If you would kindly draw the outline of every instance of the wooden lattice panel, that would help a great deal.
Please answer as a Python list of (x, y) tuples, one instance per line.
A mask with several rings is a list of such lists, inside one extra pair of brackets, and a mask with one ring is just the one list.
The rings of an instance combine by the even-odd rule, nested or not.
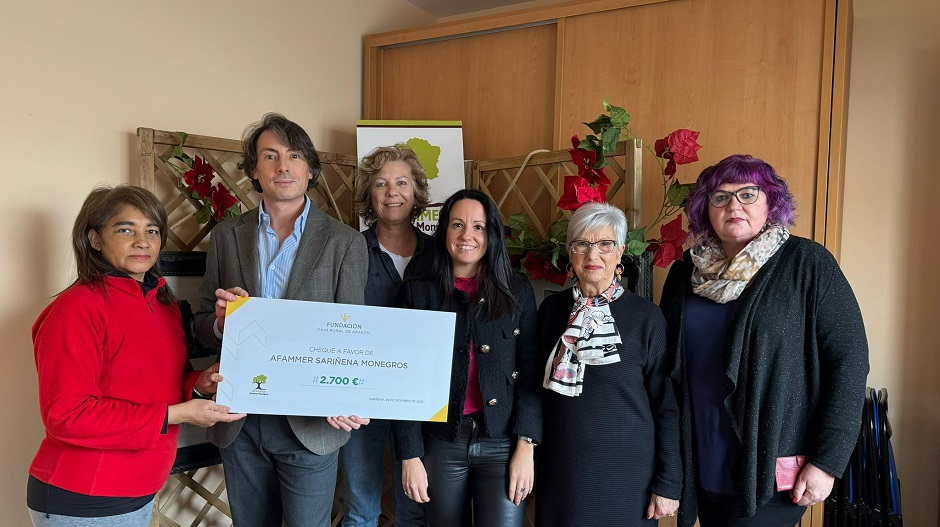
[[(180, 144), (180, 133), (138, 127), (137, 134), (139, 185), (155, 193), (164, 204), (169, 217), (168, 250), (190, 251), (205, 248), (203, 242), (217, 222), (214, 218), (203, 224), (198, 224), (193, 213), (203, 205), (189, 195), (178, 172), (168, 165), (176, 161), (165, 162), (161, 158)], [(255, 208), (260, 202), (260, 195), (253, 190), (250, 179), (235, 166), (241, 160), (242, 144), (240, 140), (227, 139), (196, 135), (188, 135), (183, 149), (191, 156), (199, 156), (211, 165), (217, 176), (216, 182), (224, 184), (239, 201), (243, 212)], [(318, 185), (307, 194), (321, 210), (351, 226), (358, 224), (352, 205), (353, 176), (357, 162), (356, 157), (320, 151), (321, 175)]]
[(358, 230), (359, 223), (353, 205), (354, 178), (358, 159), (354, 156), (325, 152), (319, 152), (321, 163), (321, 174), (318, 184), (315, 189), (308, 193), (321, 210)]
[[(563, 176), (577, 175), (577, 168), (573, 165), (568, 149), (497, 160), (476, 162), (472, 171), (471, 186), (480, 189), (493, 199), (505, 218), (517, 213), (524, 213), (532, 227), (543, 237), (552, 222), (562, 216), (570, 217), (570, 212), (557, 208), (557, 202), (563, 191)], [(604, 170), (611, 182), (607, 194), (607, 201), (626, 211), (630, 230), (636, 228), (639, 222), (639, 205), (641, 197), (641, 144), (638, 139), (618, 143), (615, 153), (607, 156), (608, 166)]]
[[(155, 513), (156, 525), (163, 527), (182, 527), (178, 520), (185, 515), (189, 520), (185, 525), (196, 527), (204, 524), (223, 525), (231, 525), (231, 511), (229, 505), (222, 496), (225, 489), (225, 481), (220, 477), (210, 482), (206, 481), (206, 472), (214, 471), (219, 472), (215, 467), (204, 467), (171, 475), (159, 495), (158, 503)], [(201, 477), (196, 477), (202, 471)]]

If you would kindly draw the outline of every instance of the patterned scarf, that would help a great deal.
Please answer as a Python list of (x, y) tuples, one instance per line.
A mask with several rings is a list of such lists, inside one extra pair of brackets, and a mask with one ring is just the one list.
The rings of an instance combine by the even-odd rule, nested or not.
[(549, 357), (545, 369), (543, 387), (566, 396), (579, 396), (582, 390), (585, 365), (601, 365), (615, 363), (621, 361), (616, 346), (622, 342), (608, 304), (624, 294), (624, 289), (618, 280), (614, 279), (610, 287), (599, 296), (584, 298), (578, 285), (573, 288), (574, 305), (568, 321), (568, 325)]
[(721, 304), (737, 299), (747, 286), (750, 280), (759, 270), (786, 242), (790, 234), (785, 226), (769, 224), (733, 258), (726, 257), (718, 241), (707, 241), (692, 248), (690, 252), (694, 267), (691, 279), (694, 293)]

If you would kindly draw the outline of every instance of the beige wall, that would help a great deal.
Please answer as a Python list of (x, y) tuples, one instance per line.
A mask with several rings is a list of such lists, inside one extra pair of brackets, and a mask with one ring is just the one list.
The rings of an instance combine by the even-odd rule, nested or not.
[(244, 127), (267, 111), (280, 111), (307, 128), (320, 149), (355, 154), (355, 120), (361, 117), (361, 38), (365, 34), (429, 24), (437, 20), (403, 0), (276, 0), (264, 3), (245, 0), (151, 1), (94, 0), (87, 2), (36, 1), (0, 2), (0, 170), (5, 198), (0, 210), (0, 322), (5, 378), (0, 387), (0, 527), (26, 525), (24, 493), (28, 465), (42, 436), (29, 327), (51, 296), (67, 285), (72, 274), (67, 234), (84, 195), (98, 182), (136, 182), (134, 135), (138, 126), (239, 138)]
[(940, 279), (937, 272), (940, 255), (936, 224), (938, 194), (936, 156), (940, 134), (940, 3), (935, 0), (896, 0), (892, 2), (856, 0), (849, 114), (842, 252), (841, 263), (861, 303), (871, 347), (870, 387), (886, 387), (890, 395), (889, 415), (894, 431), (894, 444), (901, 478), (905, 525), (922, 527), (936, 526), (940, 488)]

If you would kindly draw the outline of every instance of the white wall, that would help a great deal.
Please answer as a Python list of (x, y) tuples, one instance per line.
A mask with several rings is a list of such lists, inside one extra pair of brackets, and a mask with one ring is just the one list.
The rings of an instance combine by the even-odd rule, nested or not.
[(0, 211), (0, 335), (6, 375), (0, 386), (0, 526), (26, 526), (25, 487), (27, 468), (42, 436), (29, 328), (40, 311), (73, 277), (67, 234), (85, 194), (98, 182), (136, 182), (135, 131), (139, 126), (234, 138), (266, 111), (280, 111), (305, 127), (321, 150), (355, 154), (355, 121), (361, 117), (362, 35), (435, 23), (436, 19), (403, 0), (276, 0), (256, 2), (246, 0), (154, 1), (91, 0), (82, 2), (33, 0), (0, 2), (0, 173), (5, 199)]
[(858, 297), (863, 312), (871, 350), (870, 386), (887, 388), (890, 396), (889, 415), (894, 431), (893, 441), (901, 479), (905, 526), (926, 527), (937, 525), (940, 484), (940, 276), (940, 246), (935, 225), (939, 190), (936, 158), (940, 133), (940, 3), (936, 0), (856, 0), (852, 64), (841, 263)]
[(529, 0), (529, 1), (505, 5), (487, 9), (478, 10), (462, 14), (442, 17), (437, 21), (440, 23), (445, 23), (464, 19), (495, 15), (505, 13), (529, 9), (570, 2), (570, 0)]

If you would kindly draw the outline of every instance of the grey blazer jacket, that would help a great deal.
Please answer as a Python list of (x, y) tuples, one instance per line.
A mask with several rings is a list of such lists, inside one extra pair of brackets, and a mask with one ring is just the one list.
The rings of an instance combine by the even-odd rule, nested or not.
[[(284, 299), (353, 304), (363, 304), (368, 264), (366, 244), (362, 234), (323, 213), (315, 204), (311, 204), (306, 223), (297, 251), (296, 258), (284, 292)], [(206, 272), (200, 291), (199, 305), (195, 317), (196, 335), (204, 345), (220, 349), (222, 343), (216, 338), (213, 327), (215, 323), (215, 290), (219, 288), (242, 287), (252, 295), (261, 294), (258, 253), (259, 208), (224, 221), (212, 229)], [(329, 454), (342, 446), (349, 440), (349, 433), (329, 426), (324, 417), (310, 417), (288, 416), (288, 421), (296, 436), (307, 449), (318, 455)], [(207, 429), (207, 440), (220, 447), (229, 446), (241, 430), (243, 424), (242, 420), (231, 423), (219, 423)]]

